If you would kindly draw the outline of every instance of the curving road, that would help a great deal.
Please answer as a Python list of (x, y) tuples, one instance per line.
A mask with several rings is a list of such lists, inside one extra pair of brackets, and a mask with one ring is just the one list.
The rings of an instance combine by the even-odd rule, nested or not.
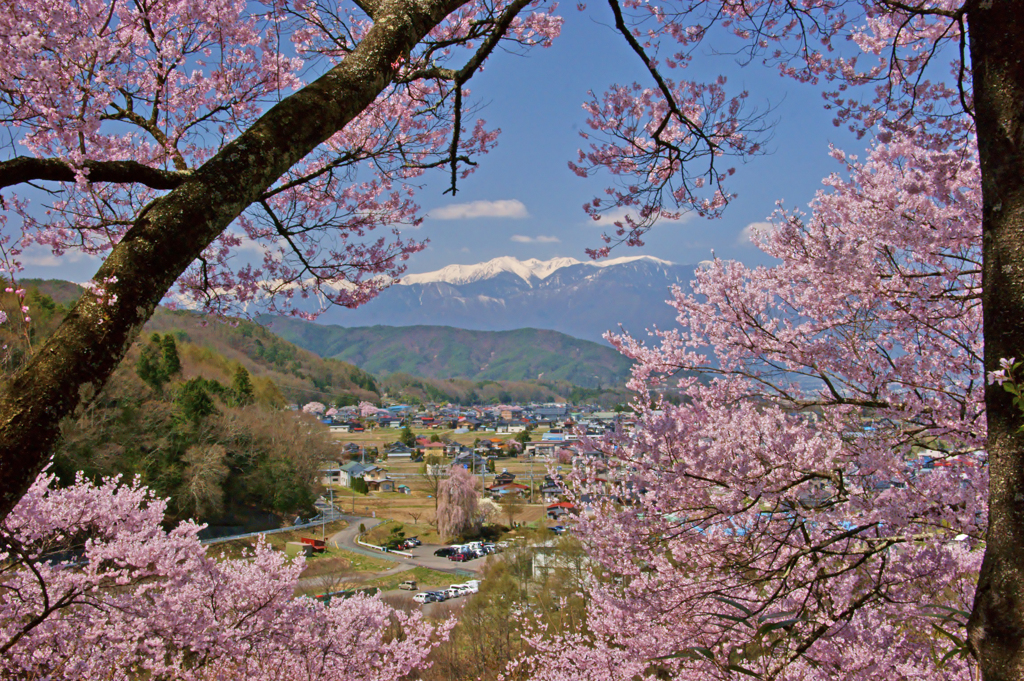
[[(443, 545), (425, 544), (404, 552), (412, 554), (412, 558), (395, 553), (386, 553), (364, 547), (356, 542), (361, 523), (367, 531), (381, 523), (382, 519), (344, 515), (338, 516), (349, 523), (347, 528), (331, 536), (327, 542), (331, 545), (365, 555), (391, 561), (403, 566), (407, 569), (418, 566), (441, 572), (452, 574), (479, 573), (485, 564), (486, 557), (460, 563), (456, 563), (445, 558), (434, 555), (434, 551)], [(401, 571), (393, 568), (388, 574)]]

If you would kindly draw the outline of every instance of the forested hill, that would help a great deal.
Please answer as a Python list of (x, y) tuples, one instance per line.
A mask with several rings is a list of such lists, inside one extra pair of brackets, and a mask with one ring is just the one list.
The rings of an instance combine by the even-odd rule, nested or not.
[(476, 331), (440, 326), (421, 326), (399, 327), (379, 326), (348, 328), (315, 324), (290, 318), (263, 318), (263, 322), (276, 334), (319, 355), (352, 363), (377, 376), (402, 373), (429, 378), (519, 381), (525, 380), (564, 381), (588, 388), (622, 387), (629, 376), (630, 362), (613, 349), (553, 331), (533, 329), (494, 332)]
[[(204, 378), (230, 383), (236, 365), (244, 367), (252, 376), (257, 389), (265, 389), (270, 402), (303, 404), (312, 401), (328, 403), (357, 404), (360, 400), (379, 401), (378, 389), (373, 376), (351, 364), (321, 357), (280, 338), (266, 328), (252, 322), (239, 320), (219, 321), (187, 311), (173, 311), (160, 307), (146, 326), (142, 338), (154, 332), (173, 334), (181, 346), (184, 361), (193, 363)], [(44, 302), (47, 298), (59, 305), (55, 311), (33, 310), (35, 333), (44, 336), (53, 330), (63, 313), (79, 297), (82, 288), (67, 281), (26, 279), (20, 283), (30, 292), (29, 307), (52, 304)], [(269, 394), (275, 391), (278, 397), (272, 399)]]
[[(213, 321), (191, 313), (159, 309), (95, 399), (61, 423), (61, 439), (54, 452), (51, 471), (66, 485), (80, 473), (94, 480), (114, 476), (140, 480), (160, 498), (168, 498), (167, 521), (193, 518), (209, 524), (211, 533), (270, 528), (313, 513), (321, 462), (337, 457), (338, 450), (327, 429), (309, 415), (282, 408), (288, 401), (356, 404), (360, 399), (378, 400), (374, 378), (352, 365), (323, 359), (277, 337), (249, 321)], [(14, 293), (0, 293), (0, 307), (13, 321), (0, 326), (4, 352), (0, 354), (0, 372), (15, 372), (56, 328), (81, 290), (62, 282), (21, 281), (23, 301)], [(16, 315), (24, 304), (26, 315)]]
[[(363, 400), (379, 402), (379, 390), (373, 376), (350, 363), (323, 358), (284, 339), (264, 327), (249, 321), (234, 320), (230, 322), (212, 321), (205, 317), (190, 312), (172, 311), (160, 308), (146, 326), (146, 332), (172, 333), (199, 348), (203, 348), (226, 359), (228, 364), (239, 363), (255, 376), (273, 383), (287, 402), (302, 404), (312, 401), (341, 405), (356, 404)], [(230, 379), (230, 366), (223, 367), (224, 378)]]

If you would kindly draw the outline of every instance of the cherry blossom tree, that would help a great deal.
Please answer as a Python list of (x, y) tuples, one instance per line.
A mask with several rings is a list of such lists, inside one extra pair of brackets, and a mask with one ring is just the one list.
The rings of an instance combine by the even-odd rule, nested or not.
[[(430, 167), (443, 168), (455, 182), (496, 139), (483, 123), (470, 124), (466, 84), (502, 43), (515, 48), (548, 43), (561, 23), (541, 1), (355, 0), (354, 5), (282, 1), (271, 4), (158, 0), (144, 3), (21, 3), (0, 13), (0, 116), (8, 142), (0, 170), (3, 227), (2, 258), (12, 270), (25, 244), (42, 244), (60, 255), (73, 248), (105, 257), (89, 289), (51, 339), (4, 385), (0, 400), (0, 518), (7, 515), (44, 467), (62, 419), (97, 394), (163, 296), (171, 289), (212, 311), (226, 311), (231, 301), (278, 310), (297, 294), (357, 306), (402, 272), (402, 258), (422, 246), (397, 235), (374, 239), (371, 234), (418, 220), (408, 183)], [(618, 86), (588, 102), (588, 145), (571, 166), (578, 174), (610, 173), (617, 184), (587, 207), (592, 214), (621, 207), (631, 210), (596, 256), (618, 241), (637, 245), (654, 222), (686, 210), (717, 216), (731, 197), (725, 156), (760, 153), (764, 120), (745, 112), (745, 94), (731, 94), (722, 78), (704, 84), (681, 77), (703, 43), (729, 29), (748, 46), (743, 55), (776, 64), (784, 75), (822, 86), (836, 121), (887, 144), (907, 143), (939, 155), (958, 178), (976, 146), (981, 192), (981, 286), (983, 372), (996, 372), (1008, 358), (1024, 357), (1024, 190), (1024, 152), (1018, 131), (1024, 124), (1024, 72), (1017, 63), (1024, 43), (1024, 17), (1013, 0), (608, 0), (613, 25), (649, 73), (649, 83)], [(748, 407), (762, 374), (685, 389), (707, 400), (710, 420), (726, 406), (748, 404), (746, 416), (733, 424), (723, 412), (719, 428), (742, 427), (773, 415), (796, 447), (835, 461), (827, 442), (841, 442), (839, 411), (893, 408), (894, 399), (924, 420), (923, 430), (900, 442), (911, 447), (950, 441), (956, 449), (984, 436), (989, 488), (985, 554), (970, 622), (970, 643), (986, 680), (1024, 676), (1024, 519), (1017, 508), (1024, 495), (1024, 431), (1011, 393), (961, 372), (940, 341), (917, 341), (876, 365), (866, 339), (860, 346), (834, 342), (872, 367), (920, 362), (923, 381), (888, 390), (867, 370), (838, 382), (840, 362), (822, 347), (804, 359), (835, 402), (819, 404), (822, 434), (801, 441), (803, 412), (784, 402)], [(686, 411), (666, 409), (675, 422), (644, 412), (644, 429), (669, 456), (674, 428), (689, 434), (688, 447), (705, 447)], [(984, 390), (985, 429), (943, 432), (943, 404), (960, 400), (966, 417), (977, 389)], [(927, 338), (939, 332), (928, 306), (944, 311), (944, 290), (919, 299), (907, 280), (908, 301)], [(821, 600), (824, 645), (847, 611), (824, 608), (829, 597), (808, 587), (806, 598)], [(827, 562), (847, 560), (861, 542), (840, 525), (839, 554), (810, 552)], [(34, 211), (23, 188), (57, 182), (45, 211)], [(907, 190), (908, 195), (944, 196), (935, 171)], [(733, 311), (743, 321), (775, 294), (763, 293)], [(757, 520), (740, 505), (732, 509), (745, 533)], [(835, 300), (816, 291), (792, 305), (802, 313), (818, 299)], [(723, 281), (748, 276), (741, 269), (715, 265)], [(964, 492), (950, 524), (963, 524), (968, 495)], [(769, 505), (770, 524), (779, 532), (789, 523)], [(779, 344), (802, 345), (778, 322)], [(903, 554), (895, 547), (864, 558), (869, 562)], [(853, 493), (832, 479), (818, 494), (835, 488), (844, 499)], [(923, 159), (897, 147), (881, 146), (898, 158)], [(923, 383), (935, 379), (950, 361), (949, 384)], [(795, 386), (786, 389), (796, 405), (808, 400)], [(879, 518), (876, 531), (907, 526)], [(866, 619), (866, 637), (886, 634)], [(706, 497), (717, 500), (719, 475)], [(792, 665), (810, 658), (797, 648)], [(783, 484), (765, 472), (765, 485)], [(857, 301), (874, 292), (855, 289)]]
[[(561, 24), (539, 0), (513, 0), (475, 5), (459, 0), (258, 3), (163, 0), (141, 3), (73, 2), (7, 7), (0, 17), (0, 122), (5, 128), (5, 159), (0, 164), (3, 227), (21, 235), (4, 246), (4, 260), (14, 269), (25, 245), (42, 244), (60, 255), (72, 248), (105, 258), (88, 291), (42, 351), (5, 384), (0, 400), (0, 516), (6, 515), (43, 467), (63, 417), (97, 394), (160, 300), (175, 286), (179, 295), (215, 313), (236, 305), (282, 311), (294, 295), (352, 307), (369, 299), (404, 270), (403, 260), (423, 245), (400, 237), (397, 227), (419, 221), (410, 183), (432, 166), (450, 173), (453, 184), (473, 167), (472, 157), (493, 147), (496, 132), (464, 118), (472, 113), (463, 88), (500, 44), (514, 50), (549, 42)], [(33, 209), (25, 190), (46, 182), (55, 194), (41, 210)], [(374, 238), (382, 228), (393, 235)]]
[[(742, 127), (743, 94), (728, 98), (723, 81), (704, 85), (669, 79), (665, 73), (686, 69), (700, 45), (728, 30), (745, 43), (739, 53), (777, 66), (782, 75), (825, 86), (824, 97), (837, 123), (886, 143), (891, 140), (912, 141), (923, 148), (968, 150), (976, 146), (982, 195), (981, 230), (983, 365), (985, 374), (999, 371), (1003, 361), (1022, 356), (1024, 333), (1024, 269), (1020, 265), (1024, 244), (1024, 147), (1014, 131), (1024, 126), (1024, 71), (1019, 66), (1024, 22), (1018, 3), (1006, 0), (731, 0), (660, 3), (610, 0), (616, 27), (648, 69), (655, 87), (619, 87), (590, 104), (591, 145), (572, 166), (580, 175), (607, 171), (622, 182), (586, 208), (592, 213), (625, 206), (633, 211), (593, 254), (601, 257), (613, 243), (639, 244), (654, 220), (687, 208), (716, 215), (731, 198), (725, 183), (732, 171), (718, 162), (727, 152), (757, 153), (756, 125)], [(1020, 678), (1024, 671), (1024, 576), (1018, 568), (1024, 558), (1024, 519), (1017, 508), (1024, 495), (1024, 428), (1013, 395), (996, 384), (985, 388), (987, 466), (990, 474), (985, 554), (969, 624), (969, 642), (986, 679)], [(695, 158), (710, 159), (698, 175), (683, 169)]]
[(359, 409), (360, 417), (364, 418), (368, 418), (376, 416), (383, 411), (386, 413), (386, 410), (380, 410), (377, 406), (365, 401), (359, 403)]
[(217, 677), (386, 680), (401, 677), (421, 664), (430, 649), (446, 635), (446, 626), (427, 625), (419, 615), (395, 612), (376, 599), (358, 596), (324, 605), (312, 599), (292, 597), (304, 564), (290, 561), (261, 542), (247, 559), (218, 559), (208, 554), (197, 538), (198, 526), (185, 522), (169, 532), (162, 528), (166, 503), (141, 487), (112, 480), (96, 486), (83, 480), (59, 490), (50, 475), (42, 475), (1, 524), (0, 577), (0, 668), (5, 677), (70, 679), (157, 676), (170, 679), (204, 679)]
[(478, 528), (480, 517), (478, 506), (480, 496), (476, 479), (468, 469), (462, 466), (454, 465), (450, 468), (449, 476), (438, 484), (436, 515), (438, 534), (445, 539), (456, 538)]
[[(987, 474), (981, 348), (980, 186), (977, 160), (970, 148), (935, 149), (897, 142), (876, 146), (863, 164), (835, 151), (846, 172), (829, 177), (809, 216), (781, 211), (759, 245), (782, 264), (752, 269), (735, 262), (714, 261), (698, 273), (692, 294), (674, 290), (679, 329), (657, 331), (653, 346), (625, 335), (610, 338), (635, 364), (631, 387), (638, 392), (636, 432), (593, 444), (606, 453), (609, 470), (581, 469), (575, 472), (575, 494), (604, 500), (598, 512), (581, 518), (574, 527), (600, 568), (584, 632), (551, 642), (538, 638), (537, 678), (724, 678), (746, 675), (767, 679), (970, 679), (977, 669), (963, 639), (985, 541)], [(666, 387), (679, 388), (685, 399), (676, 407), (658, 397)]]
[(303, 406), (302, 410), (304, 413), (316, 415), (318, 416), (324, 413), (326, 408), (324, 404), (319, 402), (310, 402)]

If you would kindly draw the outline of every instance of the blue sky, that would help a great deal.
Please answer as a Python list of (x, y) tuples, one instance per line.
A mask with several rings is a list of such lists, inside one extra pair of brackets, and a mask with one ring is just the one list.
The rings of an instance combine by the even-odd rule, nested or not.
[[(566, 165), (585, 142), (577, 135), (586, 122), (581, 105), (590, 89), (598, 94), (613, 83), (647, 82), (640, 60), (613, 29), (609, 7), (599, 3), (582, 13), (566, 7), (563, 34), (550, 48), (533, 50), (526, 56), (498, 55), (469, 83), (475, 98), (487, 105), (479, 116), (503, 130), (496, 150), (481, 158), (479, 170), (461, 184), (458, 196), (442, 195), (444, 178), (436, 178), (418, 198), (429, 214), (419, 234), (431, 240), (429, 248), (409, 261), (409, 272), (431, 271), (452, 263), (470, 264), (509, 254), (520, 259), (565, 256), (586, 259), (584, 248), (600, 246), (601, 227), (586, 216), (581, 207), (610, 184), (608, 175), (580, 179)], [(619, 247), (612, 256), (650, 254), (679, 263), (696, 263), (714, 254), (755, 264), (766, 260), (741, 234), (748, 225), (766, 220), (781, 198), (789, 206), (806, 206), (821, 185), (821, 179), (840, 167), (827, 153), (830, 141), (852, 152), (864, 147), (847, 130), (834, 127), (817, 89), (779, 76), (775, 70), (758, 65), (740, 68), (734, 56), (715, 56), (705, 47), (688, 71), (710, 80), (723, 71), (730, 91), (749, 90), (751, 103), (759, 109), (774, 108), (768, 119), (776, 122), (768, 154), (739, 164), (731, 186), (738, 196), (719, 220), (695, 219), (656, 227), (642, 249)], [(486, 202), (499, 202), (491, 212), (508, 217), (452, 217), (456, 215), (478, 213), (487, 208)]]
[[(613, 29), (611, 11), (599, 2), (581, 13), (573, 5), (562, 7), (566, 20), (561, 37), (548, 49), (535, 48), (525, 55), (497, 53), (469, 83), (474, 103), (483, 106), (477, 115), (502, 130), (497, 149), (479, 159), (478, 171), (461, 182), (458, 195), (444, 194), (448, 173), (432, 172), (418, 198), (428, 215), (422, 226), (407, 235), (431, 240), (428, 248), (408, 261), (409, 273), (431, 271), (452, 263), (472, 264), (507, 255), (523, 259), (567, 256), (585, 260), (584, 248), (601, 246), (602, 226), (589, 219), (581, 208), (612, 181), (605, 175), (581, 180), (566, 167), (584, 142), (577, 133), (586, 126), (582, 106), (590, 89), (599, 94), (612, 83), (649, 83), (639, 61)], [(751, 104), (759, 109), (774, 108), (768, 119), (776, 122), (768, 154), (737, 165), (730, 187), (738, 196), (719, 220), (695, 219), (658, 225), (640, 249), (617, 248), (612, 257), (647, 254), (680, 263), (696, 263), (714, 254), (754, 264), (766, 261), (743, 237), (744, 228), (768, 218), (780, 198), (790, 207), (805, 207), (827, 174), (840, 168), (827, 154), (830, 141), (852, 152), (864, 147), (848, 132), (833, 126), (817, 89), (778, 76), (774, 70), (757, 65), (740, 68), (734, 56), (715, 56), (704, 46), (694, 60), (687, 77), (711, 79), (725, 72), (730, 91), (749, 90)], [(93, 275), (97, 261), (68, 254), (59, 260), (36, 249), (26, 259), (26, 276), (54, 277), (85, 281)]]

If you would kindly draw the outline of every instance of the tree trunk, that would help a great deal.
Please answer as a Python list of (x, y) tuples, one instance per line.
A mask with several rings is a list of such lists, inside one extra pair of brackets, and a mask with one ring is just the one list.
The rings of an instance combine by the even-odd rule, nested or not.
[(179, 187), (147, 206), (98, 271), (95, 282), (108, 281), (106, 302), (87, 292), (48, 341), (21, 371), (0, 388), (0, 520), (7, 515), (48, 461), (57, 438), (60, 421), (97, 395), (167, 291), (184, 271), (222, 231), (287, 170), (363, 111), (391, 81), (394, 64), (451, 12), (469, 0), (389, 0), (373, 4), (374, 26), (356, 49), (328, 73), (272, 108), (245, 132), (187, 178)]
[[(968, 4), (970, 51), (973, 73), (974, 100), (983, 190), (983, 305), (986, 372), (998, 370), (1000, 358), (1024, 359), (1024, 146), (1024, 16), (1019, 0), (974, 0)], [(990, 385), (986, 392), (990, 486), (989, 515), (986, 551), (968, 629), (970, 644), (986, 681), (1024, 679), (1024, 432), (1024, 416), (1012, 403), (1010, 395), (997, 385)]]

